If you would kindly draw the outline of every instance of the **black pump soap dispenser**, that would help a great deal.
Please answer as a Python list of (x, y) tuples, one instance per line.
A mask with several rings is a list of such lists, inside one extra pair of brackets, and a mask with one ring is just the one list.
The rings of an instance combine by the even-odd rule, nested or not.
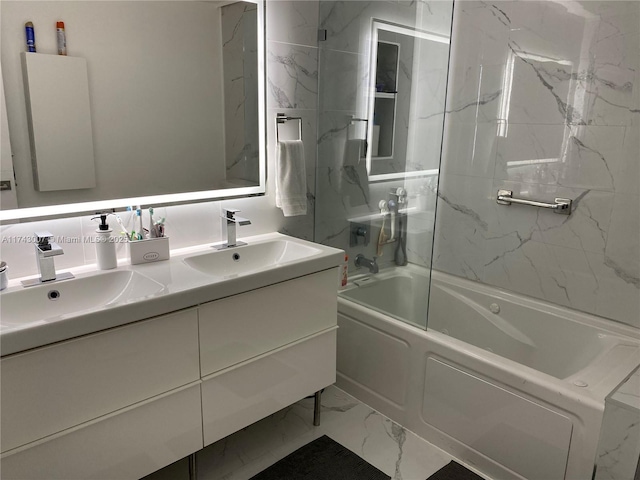
[(117, 259), (114, 240), (111, 234), (112, 231), (106, 221), (107, 217), (111, 213), (104, 213), (98, 212), (98, 216), (92, 218), (91, 220), (100, 219), (100, 223), (98, 228), (96, 231), (96, 245), (97, 265), (100, 270), (107, 270), (117, 268)]

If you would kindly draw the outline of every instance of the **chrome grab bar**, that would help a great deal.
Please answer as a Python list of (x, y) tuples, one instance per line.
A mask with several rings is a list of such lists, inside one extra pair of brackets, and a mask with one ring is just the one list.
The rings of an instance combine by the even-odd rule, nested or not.
[(566, 215), (570, 215), (572, 210), (572, 200), (565, 198), (555, 198), (555, 203), (548, 203), (539, 201), (515, 198), (512, 197), (513, 193), (511, 190), (498, 190), (497, 195), (496, 202), (501, 205), (511, 205), (512, 203), (524, 205), (535, 206), (535, 207), (552, 209), (556, 213)]

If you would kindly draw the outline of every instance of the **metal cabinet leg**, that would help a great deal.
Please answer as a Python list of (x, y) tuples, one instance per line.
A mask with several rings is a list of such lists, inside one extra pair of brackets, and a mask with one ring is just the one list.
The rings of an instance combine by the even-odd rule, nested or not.
[(314, 426), (318, 426), (320, 425), (321, 417), (321, 400), (322, 390), (315, 392), (314, 399), (314, 417), (313, 424)]
[(196, 454), (194, 453), (188, 456), (189, 474), (189, 480), (197, 480), (197, 473)]

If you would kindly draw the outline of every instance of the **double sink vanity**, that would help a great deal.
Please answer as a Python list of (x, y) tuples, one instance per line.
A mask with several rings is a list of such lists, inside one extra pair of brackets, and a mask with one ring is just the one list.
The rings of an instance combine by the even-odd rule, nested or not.
[(15, 285), (4, 291), (0, 296), (1, 398), (1, 457), (3, 477), (39, 479), (140, 478), (190, 454), (335, 382), (336, 367), (337, 291), (338, 267), (343, 259), (343, 251), (274, 233), (245, 238), (249, 245), (217, 251), (206, 245), (174, 251), (170, 260), (101, 272), (75, 271), (75, 278), (28, 288)]
[[(83, 267), (72, 269), (73, 279), (49, 281), (25, 289), (16, 278), (0, 295), (1, 410), (0, 436), (2, 479), (135, 479), (145, 476), (335, 382), (336, 371), (337, 283), (343, 251), (273, 233), (245, 238), (248, 245), (216, 251), (208, 245), (171, 251), (171, 259), (99, 272)], [(2, 60), (0, 98), (2, 145), (2, 223), (85, 213), (140, 204), (159, 205), (265, 195), (267, 166), (266, 107), (265, 4), (264, 0), (195, 2), (2, 2)], [(24, 52), (24, 19), (43, 30), (62, 18), (75, 35), (68, 56), (56, 55), (55, 37), (39, 36), (38, 52)], [(230, 215), (227, 228), (244, 224)], [(181, 71), (198, 72), (187, 77), (174, 74)], [(107, 26), (118, 24), (118, 36)]]

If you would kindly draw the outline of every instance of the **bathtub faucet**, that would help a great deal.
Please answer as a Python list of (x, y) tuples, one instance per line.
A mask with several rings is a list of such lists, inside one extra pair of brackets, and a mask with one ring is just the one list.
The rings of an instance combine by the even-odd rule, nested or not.
[(367, 259), (363, 254), (358, 254), (355, 259), (354, 263), (356, 267), (361, 267), (363, 266), (368, 268), (370, 273), (374, 274), (379, 272), (379, 268), (376, 259), (375, 255), (372, 260)]

